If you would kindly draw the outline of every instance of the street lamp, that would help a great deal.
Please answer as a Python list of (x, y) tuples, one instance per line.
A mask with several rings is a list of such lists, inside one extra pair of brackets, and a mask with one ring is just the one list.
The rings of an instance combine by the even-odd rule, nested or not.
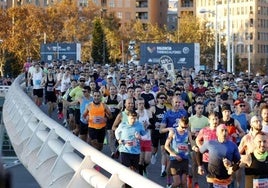
[(231, 72), (231, 68), (230, 55), (230, 1), (228, 0), (227, 3), (227, 72)]
[(215, 21), (214, 26), (215, 32), (214, 37), (215, 35), (215, 55), (214, 66), (214, 70), (217, 70), (218, 68), (218, 46), (217, 48), (218, 44), (218, 28), (217, 24), (218, 26), (217, 10), (217, 2), (216, 4), (216, 12), (204, 9), (202, 9), (199, 11), (201, 14), (208, 13), (213, 14), (211, 15), (215, 16)]
[(251, 67), (251, 60), (249, 59), (251, 59), (250, 44), (250, 36), (249, 33), (247, 37), (248, 43), (247, 49), (248, 53), (248, 76), (250, 79)]

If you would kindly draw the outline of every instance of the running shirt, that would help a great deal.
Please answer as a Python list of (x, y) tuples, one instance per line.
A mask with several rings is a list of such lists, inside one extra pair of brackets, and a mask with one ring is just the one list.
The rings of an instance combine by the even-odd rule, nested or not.
[(150, 124), (149, 120), (149, 116), (148, 111), (144, 109), (143, 115), (141, 116), (140, 114), (138, 117), (138, 121), (142, 123), (145, 129), (146, 133), (141, 139), (144, 140), (151, 140), (151, 135), (150, 130), (146, 127), (145, 126), (145, 122), (148, 126)]
[(114, 96), (114, 99), (111, 99), (110, 95), (108, 95), (107, 100), (107, 102), (106, 103), (110, 110), (113, 115), (118, 109), (117, 106), (119, 103), (119, 101), (117, 99), (117, 95)]
[(198, 132), (203, 128), (209, 125), (209, 121), (208, 118), (202, 115), (203, 116), (199, 117), (195, 115), (191, 116), (189, 119), (190, 129), (192, 133)]
[(95, 105), (92, 101), (92, 103), (90, 103), (88, 115), (89, 117), (88, 123), (88, 127), (96, 129), (100, 129), (106, 126), (106, 122), (104, 121), (105, 115), (105, 108), (103, 103), (98, 104), (100, 105)]
[(153, 126), (152, 124), (152, 129), (159, 130), (160, 128), (161, 123), (165, 113), (166, 113), (167, 110), (165, 106), (163, 107), (165, 108), (160, 108), (156, 106), (155, 107), (155, 113), (154, 113), (152, 118), (155, 122)]
[[(214, 129), (214, 130), (209, 127), (204, 127), (206, 128), (201, 129), (196, 138), (196, 140), (202, 140), (203, 142), (203, 143), (210, 140), (217, 140), (216, 131), (216, 129)], [(208, 152), (205, 152), (203, 155), (203, 162), (208, 162), (209, 158)]]
[(145, 135), (145, 133), (146, 133), (142, 124), (138, 121), (136, 121), (133, 125), (129, 125), (128, 122), (124, 122), (120, 123), (118, 127), (115, 131), (115, 135), (117, 140), (121, 140), (123, 143), (119, 145), (119, 151), (121, 152), (133, 154), (140, 154), (140, 142), (139, 140), (135, 138), (135, 133), (139, 133), (141, 135)]
[(125, 110), (124, 111), (120, 113), (122, 113), (121, 123), (126, 122), (128, 122), (128, 117)]
[(208, 171), (208, 176), (212, 178), (224, 179), (228, 179), (230, 176), (227, 171), (223, 163), (223, 159), (225, 158), (232, 162), (237, 163), (240, 159), (240, 153), (239, 153), (237, 145), (233, 142), (228, 140), (222, 143), (221, 143), (217, 140), (212, 140), (205, 142), (199, 149), (201, 153), (207, 152), (208, 150), (209, 154)]
[[(188, 139), (189, 141), (188, 135), (188, 131), (185, 131), (182, 135), (180, 134), (179, 133), (175, 127), (174, 130), (175, 135), (171, 143), (171, 147), (175, 152), (175, 153), (183, 159), (189, 160), (188, 159), (189, 152)], [(174, 156), (170, 156), (170, 160), (177, 160)]]
[(61, 89), (60, 89), (62, 93), (67, 91), (67, 90), (71, 85), (71, 76), (67, 76), (67, 78), (65, 74), (62, 76), (61, 83)]
[(46, 92), (54, 92), (54, 86), (56, 82), (55, 83), (54, 76), (52, 76), (52, 80), (49, 80), (48, 75), (47, 76), (47, 80), (45, 88), (46, 88)]
[(112, 127), (113, 123), (115, 120), (120, 111), (117, 106), (119, 103), (120, 102), (116, 99), (118, 98), (116, 94), (114, 97), (114, 99), (111, 99), (110, 95), (108, 95), (107, 99), (106, 104), (110, 110), (112, 114), (112, 118), (107, 120), (107, 128), (109, 131)]
[[(83, 90), (82, 92), (83, 88), (80, 86), (76, 86), (75, 88), (70, 91), (69, 95), (73, 100), (77, 100), (83, 96)], [(76, 105), (75, 108), (78, 109), (80, 108), (80, 105)]]
[(41, 69), (40, 68), (39, 72), (34, 71), (32, 75), (34, 76), (32, 78), (33, 82), (33, 89), (41, 89), (42, 88), (41, 85), (43, 74)]
[(253, 153), (249, 154), (251, 155), (252, 162), (250, 166), (251, 167), (246, 167), (245, 169), (245, 173), (246, 175), (250, 175), (261, 176), (258, 178), (268, 178), (268, 157), (266, 157), (266, 160), (261, 162), (262, 161), (257, 160), (254, 154)]
[(176, 112), (172, 110), (169, 110), (165, 113), (161, 123), (167, 124), (166, 125), (167, 128), (173, 127), (174, 128), (178, 126), (178, 122), (180, 118), (184, 117), (188, 117), (186, 116), (188, 115), (186, 110), (182, 109), (180, 109), (180, 110)]
[(238, 115), (234, 113), (230, 116), (234, 119), (237, 120), (240, 124), (242, 129), (246, 132), (247, 132), (248, 127), (248, 123), (247, 118), (245, 113), (242, 113)]
[(84, 111), (85, 111), (87, 106), (88, 106), (89, 103), (93, 101), (93, 99), (91, 96), (88, 100), (87, 98), (83, 96), (82, 99), (82, 100), (80, 104), (80, 121), (85, 124), (89, 123), (88, 122), (83, 116)]

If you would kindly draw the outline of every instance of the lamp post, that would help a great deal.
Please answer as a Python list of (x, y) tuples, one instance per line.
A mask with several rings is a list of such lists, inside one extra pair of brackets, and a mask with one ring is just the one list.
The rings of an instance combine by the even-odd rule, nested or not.
[(232, 51), (232, 73), (236, 72), (235, 71), (235, 62), (234, 64), (235, 58), (235, 52), (234, 48), (235, 34), (232, 34), (232, 39), (231, 37), (232, 41), (232, 49), (231, 47)]
[(250, 79), (251, 67), (251, 59), (250, 61), (251, 57), (251, 56), (250, 52), (251, 54), (250, 49), (250, 37), (248, 34), (247, 38), (248, 42), (247, 48), (248, 54), (248, 76)]
[(0, 76), (3, 76), (4, 74), (3, 69), (5, 62), (5, 51), (3, 47), (3, 41), (4, 40), (0, 39), (0, 48), (1, 46), (0, 51), (1, 58), (0, 61)]
[(201, 14), (208, 13), (213, 14), (211, 15), (215, 16), (215, 21), (214, 26), (215, 32), (214, 37), (215, 35), (215, 55), (214, 66), (214, 70), (217, 70), (218, 68), (218, 24), (217, 9), (217, 2), (216, 4), (216, 9), (215, 13), (214, 11), (206, 10), (207, 9), (202, 9), (199, 11)]
[(230, 55), (230, 0), (228, 0), (227, 3), (227, 72), (231, 72), (231, 68)]

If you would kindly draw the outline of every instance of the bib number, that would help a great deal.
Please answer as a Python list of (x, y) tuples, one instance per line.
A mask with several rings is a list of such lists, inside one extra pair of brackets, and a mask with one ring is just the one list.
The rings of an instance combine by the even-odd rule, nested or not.
[(228, 186), (226, 185), (221, 185), (214, 183), (213, 184), (213, 188), (228, 188)]
[(99, 116), (96, 116), (95, 118), (94, 116), (93, 123), (98, 124), (100, 124), (104, 122), (103, 117)]

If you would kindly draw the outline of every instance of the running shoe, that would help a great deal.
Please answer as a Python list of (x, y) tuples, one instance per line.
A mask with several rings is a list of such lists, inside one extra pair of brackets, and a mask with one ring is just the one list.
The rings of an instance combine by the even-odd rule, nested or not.
[(162, 171), (160, 176), (163, 177), (165, 177), (167, 175), (166, 172), (167, 171)]
[(155, 164), (156, 163), (157, 155), (158, 154), (153, 154), (151, 158), (151, 164)]

